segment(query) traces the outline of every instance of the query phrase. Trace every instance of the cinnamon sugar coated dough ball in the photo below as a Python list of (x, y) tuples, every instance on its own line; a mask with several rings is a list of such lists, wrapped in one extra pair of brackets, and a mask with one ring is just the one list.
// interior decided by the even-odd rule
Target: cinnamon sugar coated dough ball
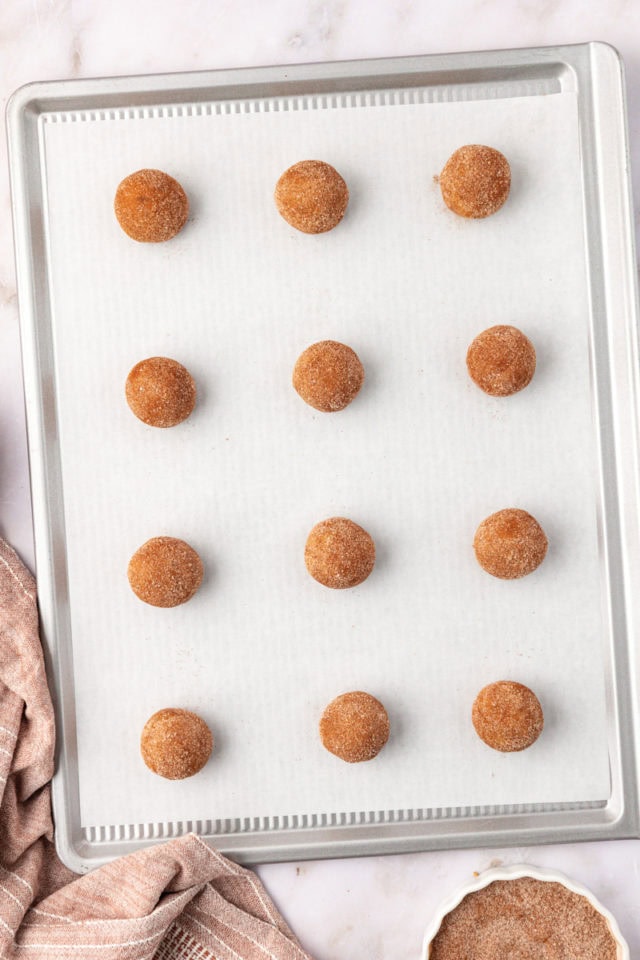
[(472, 707), (472, 722), (479, 737), (489, 746), (501, 752), (516, 752), (526, 749), (536, 741), (543, 730), (544, 720), (542, 708), (537, 697), (528, 687), (513, 681), (498, 681), (485, 686), (477, 696)]
[(492, 147), (481, 145), (465, 145), (454, 152), (448, 160), (439, 177), (440, 188), (444, 202), (454, 213), (466, 218), (484, 218), (497, 212), (505, 202), (509, 194), (511, 181), (511, 176), (509, 164), (504, 155)]
[(197, 773), (205, 766), (213, 749), (214, 741), (212, 734), (205, 722), (196, 714), (188, 710), (176, 708), (165, 708), (153, 714), (146, 723), (141, 734), (140, 748), (144, 762), (151, 771), (165, 778), (173, 780), (184, 779)]
[(478, 562), (485, 571), (500, 579), (517, 579), (533, 572), (543, 561), (547, 552), (548, 542), (543, 530), (535, 518), (522, 509), (508, 508), (499, 511), (484, 519), (477, 529), (473, 545)]
[(189, 206), (187, 197), (182, 187), (174, 178), (159, 170), (153, 169), (142, 169), (127, 176), (117, 187), (114, 203), (115, 215), (121, 227), (127, 235), (136, 241), (153, 243), (167, 241), (173, 237), (182, 229), (188, 218)]
[(383, 704), (370, 694), (360, 691), (354, 691), (340, 695), (327, 706), (320, 721), (319, 730), (322, 743), (327, 750), (348, 763), (364, 762), (373, 759), (387, 743), (389, 736), (389, 719)]
[(196, 404), (196, 388), (194, 380), (186, 368), (175, 360), (163, 357), (153, 357), (141, 361), (135, 365), (129, 373), (126, 381), (125, 390), (127, 403), (136, 417), (148, 425), (163, 428), (175, 426), (188, 418)]
[(536, 353), (531, 341), (517, 328), (507, 325), (498, 325), (487, 329), (476, 337), (468, 348), (466, 360), (469, 374), (474, 383), (487, 394), (498, 397), (510, 396), (526, 387), (532, 380), (536, 367)]
[(305, 548), (305, 564), (310, 575), (318, 582), (330, 588), (340, 589), (353, 587), (363, 582), (372, 572), (375, 562), (375, 544), (370, 535), (360, 526), (347, 518), (335, 517), (323, 521), (315, 525), (308, 536)]
[(337, 412), (349, 405), (358, 393), (364, 381), (364, 369), (356, 353), (348, 346), (337, 341), (327, 340), (313, 344), (302, 353), (295, 364), (292, 380), (294, 388), (305, 402), (316, 409), (325, 412)]
[(345, 214), (349, 198), (349, 193), (346, 183), (340, 175), (330, 164), (316, 160), (307, 160), (296, 163), (286, 170), (278, 180), (275, 190), (275, 200), (278, 211), (289, 224), (300, 231), (309, 234), (317, 234), (329, 231), (338, 225)]
[(132, 557), (128, 566), (128, 579), (133, 592), (143, 601), (153, 606), (167, 608), (177, 606), (186, 602), (196, 593), (203, 579), (203, 564), (197, 552), (188, 544), (182, 540), (166, 536), (151, 538), (139, 548)]

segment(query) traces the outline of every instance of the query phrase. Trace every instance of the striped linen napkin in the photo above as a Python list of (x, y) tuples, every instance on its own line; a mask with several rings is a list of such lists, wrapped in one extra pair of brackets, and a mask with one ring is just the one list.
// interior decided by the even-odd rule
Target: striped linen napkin
[(58, 860), (54, 849), (49, 782), (53, 773), (54, 719), (39, 639), (35, 581), (11, 548), (0, 539), (0, 957), (45, 960), (215, 960), (311, 960), (276, 909), (256, 875), (221, 856), (193, 834), (127, 856), (79, 878)]

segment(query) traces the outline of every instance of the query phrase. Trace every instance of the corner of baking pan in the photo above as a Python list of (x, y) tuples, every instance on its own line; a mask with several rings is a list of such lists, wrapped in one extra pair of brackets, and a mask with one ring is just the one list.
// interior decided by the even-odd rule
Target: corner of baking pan
[(606, 41), (599, 40), (597, 41), (592, 41), (585, 45), (589, 50), (590, 56), (597, 56), (608, 61), (610, 65), (622, 70), (624, 69), (624, 60), (619, 50), (612, 44)]
[(50, 84), (38, 81), (25, 84), (14, 91), (9, 98), (5, 111), (7, 127), (13, 130), (17, 124), (21, 124), (25, 118), (37, 117), (43, 110), (42, 101), (46, 98)]

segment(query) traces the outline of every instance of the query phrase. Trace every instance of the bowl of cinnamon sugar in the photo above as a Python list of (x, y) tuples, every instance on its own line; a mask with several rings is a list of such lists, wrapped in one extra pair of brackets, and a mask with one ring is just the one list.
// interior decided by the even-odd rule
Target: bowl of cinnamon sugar
[(557, 872), (524, 865), (515, 865), (488, 870), (443, 903), (426, 931), (421, 960), (507, 960), (630, 960), (629, 949), (614, 918), (587, 889)]

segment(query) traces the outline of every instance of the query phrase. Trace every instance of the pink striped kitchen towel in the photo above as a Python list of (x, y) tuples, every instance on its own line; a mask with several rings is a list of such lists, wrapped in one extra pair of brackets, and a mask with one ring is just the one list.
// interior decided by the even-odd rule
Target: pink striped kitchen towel
[(0, 539), (0, 957), (24, 960), (214, 960), (311, 960), (276, 909), (256, 875), (221, 856), (193, 834), (130, 855), (80, 878), (61, 864), (54, 850), (50, 795), (54, 750), (54, 718), (39, 641), (35, 581), (11, 548)]

